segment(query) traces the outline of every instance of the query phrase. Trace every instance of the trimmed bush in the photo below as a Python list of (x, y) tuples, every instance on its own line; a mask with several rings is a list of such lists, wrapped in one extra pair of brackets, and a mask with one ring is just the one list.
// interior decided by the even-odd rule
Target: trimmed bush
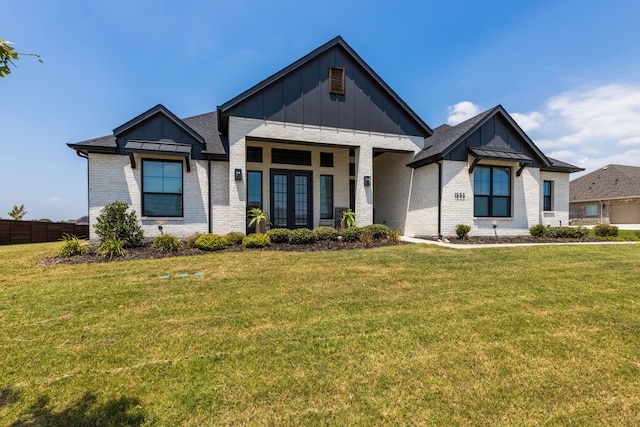
[(318, 227), (314, 230), (319, 241), (333, 240), (337, 240), (338, 236), (338, 232), (335, 228), (323, 226), (319, 226), (321, 227)]
[(138, 222), (135, 211), (127, 212), (129, 208), (128, 204), (124, 202), (116, 201), (109, 204), (103, 208), (100, 214), (96, 219), (96, 223), (94, 226), (96, 233), (103, 242), (109, 239), (123, 240), (125, 243), (125, 247), (132, 247), (139, 246), (143, 238), (143, 231)]
[(359, 241), (360, 234), (362, 233), (362, 229), (359, 227), (357, 227), (353, 226), (355, 227), (350, 227), (344, 230), (343, 231), (341, 235), (343, 241), (348, 242), (355, 242)]
[(62, 237), (63, 243), (62, 247), (58, 250), (58, 255), (65, 257), (70, 257), (83, 254), (84, 250), (82, 243), (76, 236), (65, 233)]
[(534, 237), (542, 237), (544, 236), (546, 231), (546, 227), (542, 224), (537, 224), (529, 228), (530, 235)]
[(313, 243), (317, 241), (317, 236), (314, 231), (307, 228), (300, 228), (298, 229), (290, 230), (289, 241), (292, 244), (309, 244)]
[(246, 236), (244, 233), (240, 232), (229, 232), (224, 236), (227, 240), (229, 245), (241, 245), (243, 240)]
[(275, 228), (267, 231), (266, 235), (269, 236), (271, 242), (276, 244), (281, 243), (289, 243), (291, 230), (282, 228)]
[(203, 235), (203, 233), (197, 232), (187, 237), (186, 242), (189, 247), (193, 247), (194, 248), (196, 247), (195, 243), (198, 238)]
[(384, 238), (388, 237), (391, 230), (387, 225), (381, 224), (373, 224), (362, 227), (362, 232), (371, 235), (372, 239)]
[(175, 236), (170, 234), (164, 234), (154, 238), (151, 248), (158, 250), (162, 252), (175, 252), (183, 246), (182, 242)]
[(614, 237), (618, 236), (618, 227), (613, 225), (607, 224), (599, 224), (594, 227), (594, 232), (596, 236), (603, 237)]
[(471, 226), (463, 224), (457, 224), (455, 230), (456, 234), (459, 239), (466, 239), (471, 229)]
[(228, 244), (227, 238), (216, 234), (204, 234), (195, 241), (195, 246), (200, 249), (210, 251), (215, 251), (225, 249)]
[(248, 248), (263, 248), (271, 245), (271, 241), (267, 234), (250, 234), (243, 239), (242, 243), (243, 247)]
[(579, 238), (584, 237), (588, 235), (589, 230), (583, 227), (550, 227), (545, 229), (545, 236), (551, 238)]
[(401, 242), (401, 235), (400, 231), (396, 230), (392, 230), (389, 234), (389, 239), (392, 243), (396, 244)]
[(101, 242), (97, 249), (98, 254), (107, 257), (111, 260), (114, 256), (118, 257), (126, 255), (126, 248), (125, 250), (126, 243), (124, 240), (113, 237), (106, 239)]

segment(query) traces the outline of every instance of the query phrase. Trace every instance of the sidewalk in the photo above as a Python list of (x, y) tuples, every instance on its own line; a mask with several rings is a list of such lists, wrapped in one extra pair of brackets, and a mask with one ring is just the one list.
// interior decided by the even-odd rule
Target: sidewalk
[(458, 244), (448, 243), (444, 241), (438, 241), (402, 236), (401, 240), (408, 243), (429, 244), (456, 249), (466, 249), (489, 248), (509, 247), (528, 246), (560, 245), (607, 245), (640, 244), (640, 242), (627, 241), (625, 242), (613, 242), (609, 241), (595, 242), (574, 242), (552, 243), (510, 243), (488, 244)]

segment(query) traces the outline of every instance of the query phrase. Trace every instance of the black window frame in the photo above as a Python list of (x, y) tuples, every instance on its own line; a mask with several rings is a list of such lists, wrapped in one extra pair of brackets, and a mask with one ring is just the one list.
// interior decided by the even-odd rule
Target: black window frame
[(303, 166), (312, 166), (312, 158), (311, 151), (305, 150), (295, 150), (276, 148), (271, 148), (271, 163), (276, 164), (283, 164)]
[[(480, 218), (512, 218), (512, 168), (507, 166), (483, 165), (477, 165), (474, 170), (474, 216)], [(506, 196), (494, 194), (494, 169), (506, 170), (508, 173), (508, 195)], [(477, 194), (478, 189), (476, 185), (476, 173), (489, 168), (489, 182), (490, 186), (489, 190), (489, 194)], [(506, 200), (507, 211), (505, 215), (496, 215), (494, 212), (494, 205), (497, 200)], [(478, 214), (477, 210), (478, 200), (481, 199), (486, 199), (488, 210), (487, 215)]]
[(263, 161), (263, 148), (261, 147), (249, 146), (246, 147), (247, 155), (247, 162), (260, 163), (264, 162)]
[[(334, 215), (334, 175), (320, 175), (320, 219), (333, 219)], [(325, 205), (324, 200), (328, 200), (328, 210), (323, 212), (323, 208)], [(323, 183), (328, 177), (330, 180), (330, 186), (323, 185)], [(328, 195), (322, 191), (327, 189), (328, 187), (330, 190)]]
[[(553, 207), (554, 187), (554, 182), (546, 179), (543, 183), (543, 211), (553, 211), (554, 205)], [(547, 195), (547, 187), (549, 191)]]
[[(264, 198), (263, 183), (263, 171), (255, 170), (247, 170), (247, 193), (246, 197), (247, 203), (247, 215), (250, 209), (255, 208), (263, 209)], [(260, 199), (257, 203), (252, 203), (249, 196), (250, 186), (251, 179), (249, 178), (254, 174), (259, 175), (259, 189)], [(246, 228), (247, 234), (255, 233), (256, 229), (255, 230), (256, 225), (255, 224), (250, 227), (249, 226), (250, 219), (247, 217)]]
[(320, 166), (323, 167), (334, 167), (334, 154), (329, 152), (320, 152)]
[[(141, 189), (141, 195), (142, 217), (157, 218), (167, 217), (170, 218), (184, 218), (184, 162), (180, 160), (156, 159), (148, 158), (141, 159), (142, 167), (141, 177), (142, 182)], [(180, 164), (180, 170), (181, 186), (182, 192), (178, 193), (145, 191), (145, 165), (150, 163), (171, 163)], [(163, 195), (180, 196), (180, 212), (174, 215), (165, 213), (157, 214), (151, 214), (147, 212), (146, 195)]]

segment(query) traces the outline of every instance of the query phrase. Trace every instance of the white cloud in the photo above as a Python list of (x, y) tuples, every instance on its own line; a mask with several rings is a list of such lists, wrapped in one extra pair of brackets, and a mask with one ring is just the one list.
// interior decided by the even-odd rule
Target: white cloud
[(527, 114), (515, 113), (511, 114), (512, 117), (525, 132), (528, 132), (535, 129), (539, 128), (541, 124), (544, 120), (544, 115), (538, 112), (532, 112)]
[(449, 106), (448, 109), (449, 114), (447, 119), (447, 123), (453, 126), (458, 124), (468, 119), (473, 117), (481, 112), (479, 107), (475, 104), (469, 101), (463, 101), (451, 106)]
[(57, 196), (52, 196), (45, 200), (48, 202), (55, 203), (62, 202), (63, 200), (61, 197)]
[(543, 110), (525, 114), (519, 113), (511, 114), (514, 118), (542, 150), (551, 157), (585, 168), (588, 172), (609, 164), (623, 164), (640, 166), (640, 120), (640, 86), (633, 85), (612, 84), (564, 92), (547, 100)]

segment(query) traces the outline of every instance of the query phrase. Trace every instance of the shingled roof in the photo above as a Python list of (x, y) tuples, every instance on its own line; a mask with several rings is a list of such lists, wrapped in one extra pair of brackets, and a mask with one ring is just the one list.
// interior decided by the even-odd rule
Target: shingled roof
[(570, 182), (570, 194), (569, 198), (570, 202), (614, 199), (619, 198), (640, 197), (640, 167), (622, 165), (610, 164), (595, 171), (580, 177)]

